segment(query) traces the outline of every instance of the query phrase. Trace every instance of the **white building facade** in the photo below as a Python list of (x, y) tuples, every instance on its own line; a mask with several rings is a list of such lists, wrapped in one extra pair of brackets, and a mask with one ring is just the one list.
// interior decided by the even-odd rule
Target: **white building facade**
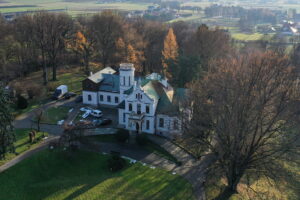
[(180, 99), (184, 99), (185, 89), (174, 90), (165, 79), (164, 79), (158, 74), (154, 73), (144, 77), (135, 77), (135, 69), (133, 65), (129, 63), (120, 64), (119, 73), (112, 68), (108, 67), (94, 74), (91, 74), (88, 78), (83, 81), (83, 103), (86, 104), (96, 106), (107, 106), (118, 109), (118, 119), (120, 127), (122, 127), (133, 132), (141, 133), (156, 134), (168, 137), (171, 137), (181, 133), (181, 121), (179, 116), (180, 104)]

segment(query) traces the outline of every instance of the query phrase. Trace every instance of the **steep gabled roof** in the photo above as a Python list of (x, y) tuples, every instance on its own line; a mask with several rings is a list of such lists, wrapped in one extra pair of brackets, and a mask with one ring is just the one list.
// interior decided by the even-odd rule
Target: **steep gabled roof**
[(114, 92), (118, 92), (120, 91), (120, 87), (119, 76), (114, 74), (102, 74), (102, 76), (103, 78), (99, 88), (100, 91)]
[(163, 93), (162, 85), (157, 81), (148, 81), (148, 83), (147, 83), (143, 86), (142, 87), (142, 88), (147, 95), (152, 99), (156, 101), (157, 101), (161, 98), (160, 97)]
[(103, 74), (115, 74), (116, 72), (115, 70), (110, 67), (107, 67), (89, 76), (88, 79), (89, 79), (95, 83), (98, 83), (102, 81), (103, 79)]
[(172, 115), (176, 115), (179, 113), (181, 104), (185, 100), (188, 90), (184, 88), (177, 88), (174, 92), (173, 98), (171, 100), (168, 96), (166, 92), (164, 95), (162, 95), (157, 106), (157, 113), (161, 114)]

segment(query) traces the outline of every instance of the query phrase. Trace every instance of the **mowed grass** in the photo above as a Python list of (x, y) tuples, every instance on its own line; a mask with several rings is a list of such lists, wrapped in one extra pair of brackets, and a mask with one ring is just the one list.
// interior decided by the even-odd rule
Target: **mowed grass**
[(11, 153), (7, 154), (5, 159), (1, 160), (0, 161), (0, 166), (4, 164), (18, 155), (25, 152), (26, 151), (37, 146), (42, 140), (43, 137), (48, 135), (47, 133), (39, 132), (37, 132), (35, 142), (32, 144), (30, 143), (28, 134), (32, 130), (28, 129), (15, 129), (16, 138), (16, 142), (14, 144), (16, 153)]
[(42, 118), (41, 123), (52, 124), (57, 124), (58, 121), (67, 119), (70, 108), (68, 107), (62, 106), (58, 106), (60, 107), (52, 107), (46, 110), (43, 114)]
[(54, 150), (54, 151), (45, 150), (36, 154), (4, 172), (0, 174), (0, 183), (1, 187), (0, 194), (0, 199), (7, 199), (20, 200), (28, 199), (32, 200), (51, 199), (90, 199), (113, 200), (142, 200), (146, 199), (157, 200), (194, 200), (192, 186), (185, 180), (177, 175), (173, 175), (169, 172), (159, 169), (151, 169), (150, 167), (139, 164), (128, 165), (126, 168), (119, 172), (113, 173), (108, 170), (107, 164), (108, 156), (83, 151), (79, 151), (71, 153), (67, 151)]

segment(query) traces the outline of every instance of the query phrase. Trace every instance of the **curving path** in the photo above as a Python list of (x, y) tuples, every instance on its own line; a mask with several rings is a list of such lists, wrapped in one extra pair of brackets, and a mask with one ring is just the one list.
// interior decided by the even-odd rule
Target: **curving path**
[(36, 153), (45, 149), (48, 148), (49, 143), (50, 143), (60, 138), (57, 136), (55, 137), (49, 137), (49, 138), (45, 140), (36, 147), (25, 152), (19, 155), (13, 159), (4, 164), (5, 165), (0, 166), (0, 173), (13, 166), (20, 162)]

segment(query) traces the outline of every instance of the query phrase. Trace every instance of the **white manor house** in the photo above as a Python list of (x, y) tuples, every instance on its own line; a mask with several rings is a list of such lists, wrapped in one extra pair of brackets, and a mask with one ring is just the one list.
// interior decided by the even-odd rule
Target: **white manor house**
[(170, 137), (181, 133), (181, 121), (179, 118), (179, 113), (181, 106), (186, 94), (186, 90), (182, 88), (175, 89), (169, 84), (167, 80), (157, 73), (153, 73), (145, 77), (136, 77), (133, 64), (127, 63), (120, 64), (119, 72), (118, 72), (110, 67), (107, 67), (100, 71), (91, 75), (83, 81), (83, 103), (95, 106), (108, 106), (118, 108), (118, 114), (119, 126), (135, 132), (163, 135), (163, 136)]

